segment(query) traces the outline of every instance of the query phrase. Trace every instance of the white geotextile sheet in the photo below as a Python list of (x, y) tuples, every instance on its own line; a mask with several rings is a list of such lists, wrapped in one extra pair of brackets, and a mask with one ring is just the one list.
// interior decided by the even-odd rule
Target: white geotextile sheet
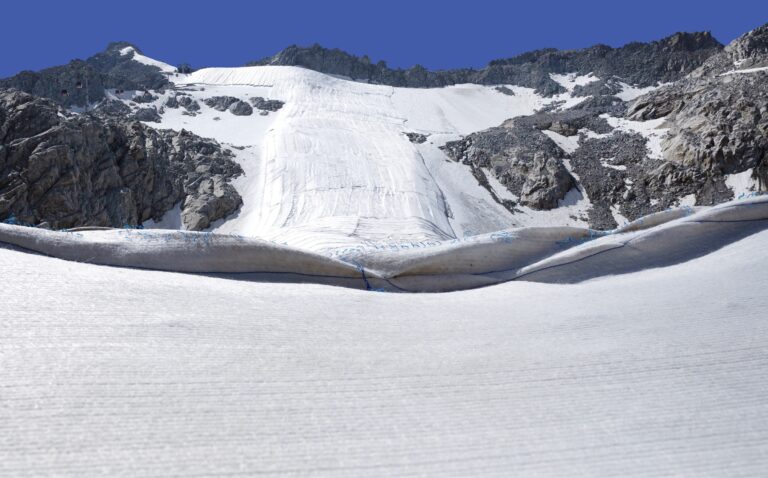
[(532, 227), (504, 230), (460, 240), (381, 244), (368, 244), (336, 250), (310, 251), (249, 237), (212, 233), (127, 229), (52, 231), (0, 224), (0, 242), (62, 259), (106, 265), (203, 274), (235, 274), (254, 280), (294, 281), (328, 283), (372, 290), (417, 292), (461, 290), (512, 280), (547, 282), (574, 282), (601, 276), (672, 264), (706, 254), (728, 243), (768, 226), (768, 197), (757, 197), (746, 201), (735, 201), (708, 208), (687, 208), (664, 211), (637, 220), (621, 228), (609, 232), (570, 227)]

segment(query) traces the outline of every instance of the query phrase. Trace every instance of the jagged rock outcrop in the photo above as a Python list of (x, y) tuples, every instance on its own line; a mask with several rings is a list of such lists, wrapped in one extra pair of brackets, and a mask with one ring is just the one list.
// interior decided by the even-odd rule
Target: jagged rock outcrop
[(580, 97), (584, 97), (591, 96), (595, 97), (606, 96), (613, 96), (622, 91), (622, 87), (619, 82), (612, 78), (605, 80), (598, 80), (582, 85), (576, 85), (573, 90), (572, 95)]
[[(587, 212), (589, 224), (596, 229), (611, 229), (617, 226), (614, 211), (630, 220), (677, 205), (682, 197), (694, 194), (699, 204), (715, 204), (731, 199), (733, 194), (726, 186), (721, 172), (708, 170), (706, 163), (696, 162), (685, 164), (652, 157), (648, 148), (648, 139), (639, 134), (615, 130), (606, 119), (606, 115), (621, 117), (625, 110), (625, 103), (613, 96), (594, 98), (567, 110), (550, 110), (506, 121), (502, 126), (471, 134), (459, 141), (448, 143), (445, 149), (448, 156), (469, 165), (481, 185), (489, 187), (483, 171), (493, 174), (510, 192), (519, 197), (519, 203), (537, 209), (550, 209), (556, 207), (570, 189), (578, 186), (589, 199), (591, 206)], [(574, 152), (565, 152), (547, 135), (546, 130), (567, 137), (578, 136)], [(493, 197), (509, 208), (510, 203), (499, 200), (492, 191)], [(567, 158), (573, 175), (564, 166)]]
[(575, 180), (566, 169), (562, 161), (567, 155), (557, 144), (539, 130), (526, 118), (509, 120), (500, 126), (469, 135), (461, 140), (447, 143), (444, 148), (448, 156), (470, 166), (481, 185), (489, 189), (495, 199), (509, 209), (514, 209), (514, 204), (499, 200), (489, 186), (484, 170), (488, 171), (495, 177), (511, 192), (519, 198), (519, 204), (545, 210), (557, 207), (558, 203), (575, 184)]
[[(573, 136), (586, 129), (598, 134), (609, 134), (613, 129), (602, 115), (620, 116), (624, 112), (623, 103), (618, 98), (608, 97), (608, 102), (595, 101), (592, 105), (562, 111), (546, 110), (533, 115), (520, 117), (504, 122), (501, 126), (471, 134), (461, 140), (447, 143), (444, 149), (449, 157), (473, 167), (473, 173), (482, 185), (489, 188), (487, 178), (481, 177), (484, 169), (497, 178), (502, 185), (519, 198), (519, 203), (534, 209), (546, 210), (558, 207), (559, 201), (564, 199), (569, 190), (578, 184), (562, 160), (572, 157), (543, 132), (550, 131), (566, 137)], [(611, 228), (613, 221), (606, 206), (607, 216), (599, 213), (595, 215), (593, 224)], [(502, 201), (491, 191), (493, 198), (510, 209), (510, 201)], [(593, 178), (599, 182), (600, 174), (594, 174)], [(644, 139), (642, 145), (644, 151), (645, 144)]]
[(192, 114), (196, 114), (201, 108), (198, 102), (189, 96), (183, 95), (177, 95), (176, 98), (178, 105), (185, 109), (187, 113)]
[(239, 98), (228, 96), (217, 96), (213, 97), (207, 98), (203, 100), (206, 105), (218, 111), (224, 112), (233, 104), (241, 100), (237, 99)]
[[(520, 199), (520, 203), (544, 209), (556, 206), (563, 195), (561, 185), (567, 182), (553, 180), (553, 173), (545, 170), (541, 190), (549, 192), (539, 202), (530, 198), (530, 190), (521, 179), (531, 179), (531, 153), (539, 152), (541, 165), (545, 158), (554, 166), (559, 158), (567, 159), (580, 187), (591, 202), (588, 220), (592, 227), (606, 229), (616, 227), (615, 212), (631, 220), (643, 215), (678, 205), (681, 198), (693, 195), (697, 204), (710, 205), (733, 199), (733, 193), (726, 184), (725, 175), (753, 169), (753, 176), (765, 191), (768, 177), (768, 67), (768, 38), (768, 25), (750, 32), (721, 50), (708, 34), (676, 35), (654, 45), (629, 44), (623, 52), (600, 47), (584, 50), (575, 56), (570, 52), (542, 51), (526, 54), (513, 61), (499, 61), (492, 64), (534, 64), (543, 58), (569, 72), (595, 74), (600, 80), (573, 88), (573, 96), (589, 96), (586, 100), (567, 110), (561, 110), (563, 103), (553, 103), (536, 114), (508, 121), (501, 127), (475, 133), (445, 147), (449, 156), (469, 164), (481, 185), (487, 185), (487, 179), (481, 176), (484, 168)], [(668, 130), (662, 142), (663, 158), (651, 156), (647, 139), (639, 134), (611, 129), (605, 115), (643, 121), (665, 117)], [(616, 96), (623, 90), (617, 79), (638, 85), (674, 80), (675, 70), (691, 72), (672, 84), (658, 89), (628, 104)], [(572, 152), (557, 151), (542, 136), (543, 130), (567, 137), (579, 136)], [(645, 69), (634, 71), (621, 55), (634, 50)], [(521, 156), (528, 169), (518, 167)], [(704, 59), (704, 50), (714, 54)], [(650, 50), (652, 58), (642, 59)], [(515, 171), (524, 172), (525, 176), (517, 176)]]
[(132, 98), (132, 101), (138, 103), (149, 103), (153, 102), (159, 98), (148, 91), (145, 91), (137, 95)]
[(249, 116), (253, 114), (253, 108), (247, 103), (243, 101), (239, 100), (232, 104), (229, 108), (229, 112), (237, 116)]
[(685, 79), (639, 98), (629, 107), (628, 118), (644, 120), (666, 117), (671, 128), (663, 144), (665, 158), (671, 162), (708, 171), (714, 174), (729, 174), (754, 169), (754, 175), (764, 191), (768, 182), (768, 24), (742, 36), (727, 46), (723, 51), (712, 57)]
[(563, 199), (568, 191), (575, 186), (575, 181), (564, 165), (561, 158), (548, 157), (538, 152), (534, 154), (533, 161), (525, 165), (523, 172), (525, 176), (525, 181), (522, 186), (520, 196), (522, 205), (529, 206), (534, 209), (550, 209), (557, 207), (558, 201)]
[(284, 102), (277, 100), (266, 99), (262, 97), (251, 97), (250, 100), (251, 104), (262, 112), (274, 112), (280, 110), (284, 106)]
[(133, 112), (132, 118), (139, 121), (152, 122), (161, 122), (161, 117), (158, 111), (155, 107), (147, 107), (145, 108), (139, 108), (134, 114)]
[(407, 132), (405, 133), (404, 133), (411, 143), (418, 144), (422, 144), (426, 142), (428, 137), (428, 135), (412, 132)]
[(235, 97), (225, 96), (216, 96), (203, 100), (206, 105), (218, 111), (228, 111), (233, 114), (239, 116), (250, 116), (253, 112), (253, 108), (245, 102)]
[(112, 226), (137, 225), (151, 218), (156, 220), (180, 202), (185, 228), (196, 230), (207, 228), (211, 222), (233, 213), (243, 201), (228, 182), (243, 172), (230, 153), (214, 141), (201, 138), (186, 131), (177, 132), (152, 129), (137, 121), (113, 116), (103, 111), (78, 115), (69, 114), (54, 103), (16, 90), (0, 90), (0, 221), (13, 217), (17, 222), (34, 225), (45, 223), (54, 228), (82, 226)]
[(36, 96), (50, 99), (66, 107), (76, 106), (85, 107), (87, 98), (93, 104), (105, 98), (105, 89), (135, 90), (160, 90), (168, 85), (168, 78), (157, 67), (143, 64), (132, 60), (135, 51), (140, 52), (138, 48), (126, 42), (116, 42), (110, 44), (105, 51), (97, 54), (85, 60), (74, 60), (65, 65), (45, 69), (38, 72), (24, 71), (12, 77), (0, 80), (0, 88), (14, 88)]
[(495, 60), (481, 70), (466, 69), (431, 71), (419, 65), (406, 69), (390, 69), (383, 60), (375, 64), (366, 56), (358, 57), (337, 49), (327, 49), (317, 45), (306, 48), (293, 45), (271, 57), (248, 65), (281, 65), (300, 66), (325, 73), (345, 76), (357, 80), (394, 86), (417, 87), (437, 87), (462, 83), (497, 84), (511, 84), (535, 88), (539, 93), (550, 95), (563, 92), (563, 87), (549, 77), (551, 73), (592, 73), (601, 78), (609, 79), (618, 78), (628, 83), (644, 86), (677, 80), (698, 67), (708, 58), (722, 49), (722, 45), (707, 32), (697, 33), (679, 33), (655, 42), (644, 43), (634, 42), (619, 48), (599, 45), (580, 50), (563, 51), (554, 49), (537, 50), (511, 58)]

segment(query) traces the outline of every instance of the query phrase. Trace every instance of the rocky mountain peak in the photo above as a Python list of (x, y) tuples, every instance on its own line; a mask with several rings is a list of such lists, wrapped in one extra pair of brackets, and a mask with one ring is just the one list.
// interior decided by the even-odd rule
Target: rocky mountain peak
[(768, 23), (743, 35), (728, 45), (725, 50), (731, 56), (734, 61), (759, 58), (764, 61), (768, 55)]
[(292, 45), (273, 56), (247, 65), (276, 65), (299, 66), (328, 74), (344, 76), (357, 80), (400, 87), (438, 87), (462, 83), (491, 84), (513, 84), (533, 88), (540, 94), (550, 96), (564, 91), (562, 87), (550, 78), (551, 73), (563, 74), (568, 73), (593, 74), (602, 78), (618, 78), (630, 84), (645, 86), (677, 80), (697, 68), (708, 58), (722, 49), (722, 45), (707, 32), (679, 33), (657, 41), (646, 43), (635, 42), (616, 48), (601, 44), (578, 50), (540, 49), (504, 59), (493, 60), (480, 71), (472, 68), (432, 71), (418, 65), (405, 69), (390, 69), (384, 61), (373, 63), (367, 56), (359, 57), (338, 49), (328, 49), (317, 44), (307, 47)]
[(132, 48), (136, 53), (143, 54), (140, 48), (133, 44), (129, 42), (123, 41), (117, 41), (115, 42), (110, 42), (102, 53), (103, 54), (116, 54), (123, 55), (123, 51), (127, 48)]
[(719, 49), (723, 47), (721, 43), (713, 37), (709, 31), (703, 32), (679, 32), (653, 43), (656, 43), (662, 47), (678, 51), (693, 51), (705, 49)]
[(123, 54), (124, 48), (133, 48), (136, 53), (142, 53), (140, 49), (127, 42), (113, 42), (108, 45), (106, 49), (84, 60), (76, 59), (67, 64), (45, 69), (37, 72), (24, 71), (12, 77), (0, 80), (0, 88), (14, 88), (36, 96), (50, 99), (66, 107), (84, 107), (88, 101), (95, 103), (104, 98), (106, 89), (139, 90), (160, 89), (168, 85), (168, 79), (157, 67), (133, 61), (133, 54)]

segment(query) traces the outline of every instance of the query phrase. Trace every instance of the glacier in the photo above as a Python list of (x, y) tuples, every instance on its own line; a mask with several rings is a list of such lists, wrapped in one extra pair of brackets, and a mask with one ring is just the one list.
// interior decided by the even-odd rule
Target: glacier
[[(245, 202), (239, 214), (215, 226), (214, 231), (266, 238), (312, 250), (329, 252), (337, 248), (388, 241), (414, 241), (455, 239), (523, 225), (586, 225), (582, 220), (568, 218), (588, 208), (588, 200), (582, 199), (579, 207), (566, 207), (555, 214), (523, 208), (526, 213), (513, 216), (478, 184), (467, 167), (449, 160), (439, 147), (466, 134), (499, 124), (510, 117), (528, 115), (550, 103), (566, 100), (572, 104), (585, 100), (565, 94), (545, 99), (531, 89), (508, 85), (513, 95), (501, 93), (494, 86), (464, 85), (429, 89), (400, 88), (356, 82), (297, 67), (265, 66), (233, 68), (209, 68), (171, 78), (177, 88), (201, 102), (200, 115), (185, 115), (183, 110), (165, 110), (159, 128), (182, 129), (232, 145), (246, 174), (233, 183)], [(216, 96), (230, 96), (242, 99), (262, 97), (284, 101), (284, 108), (268, 115), (237, 116), (208, 107), (201, 100)], [(405, 132), (427, 134), (428, 142), (413, 145)], [(161, 96), (156, 102), (160, 106), (167, 97)]]
[[(157, 107), (179, 91), (200, 102), (199, 115), (167, 108), (158, 126), (214, 138), (231, 148), (245, 173), (233, 182), (244, 202), (240, 211), (203, 232), (183, 231), (178, 206), (142, 229), (81, 228), (57, 231), (0, 223), (0, 266), (4, 275), (0, 325), (0, 475), (141, 476), (761, 476), (768, 467), (767, 326), (768, 196), (750, 194), (750, 178), (740, 173), (727, 179), (738, 199), (711, 207), (680, 206), (627, 222), (614, 210), (619, 227), (610, 231), (590, 230), (582, 215), (591, 205), (585, 191), (574, 187), (556, 210), (510, 213), (479, 185), (466, 166), (448, 159), (440, 148), (448, 141), (561, 102), (570, 107), (585, 99), (569, 94), (594, 76), (553, 75), (569, 91), (547, 99), (526, 88), (506, 84), (506, 93), (482, 84), (418, 90), (369, 84), (289, 66), (210, 68), (179, 75), (172, 66), (135, 53), (133, 60), (162, 69), (175, 84), (175, 90), (158, 93)], [(262, 97), (285, 102), (278, 111), (241, 117), (209, 107), (202, 100), (215, 96)], [(611, 120), (617, 128), (642, 133), (659, 155), (664, 121)], [(573, 148), (573, 138), (547, 133), (565, 151)], [(511, 194), (491, 179), (489, 186), (499, 198)], [(127, 102), (134, 92), (112, 92), (107, 97)], [(623, 98), (648, 91), (624, 85)], [(405, 133), (425, 134), (425, 143), (412, 143)]]

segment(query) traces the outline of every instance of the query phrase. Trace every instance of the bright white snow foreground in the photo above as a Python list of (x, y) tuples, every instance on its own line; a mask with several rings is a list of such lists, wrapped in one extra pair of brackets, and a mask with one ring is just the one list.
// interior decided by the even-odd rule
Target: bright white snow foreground
[(768, 459), (768, 230), (737, 240), (712, 253), (675, 265), (568, 285), (514, 282), (468, 291), (443, 294), (383, 294), (321, 285), (268, 283), (85, 264), (0, 247), (0, 475), (120, 476), (765, 476)]

